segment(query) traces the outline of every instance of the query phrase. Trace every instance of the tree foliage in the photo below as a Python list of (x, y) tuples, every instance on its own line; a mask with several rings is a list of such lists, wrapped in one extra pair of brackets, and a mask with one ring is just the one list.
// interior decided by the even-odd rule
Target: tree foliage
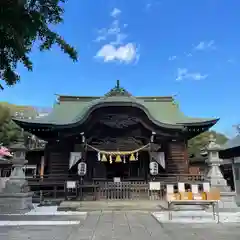
[[(26, 106), (19, 106), (3, 102), (4, 103), (0, 103), (0, 143), (3, 143), (4, 146), (9, 146), (9, 145), (17, 140), (21, 133), (21, 129), (11, 120), (12, 116), (17, 112), (18, 113), (22, 113), (26, 117), (31, 117), (36, 116), (36, 111), (34, 108)], [(25, 142), (30, 135), (30, 134), (26, 132), (24, 134), (25, 140)]]
[(190, 140), (189, 139), (188, 146), (188, 152), (190, 156), (192, 155), (196, 156), (200, 155), (200, 151), (209, 143), (209, 139), (211, 134), (216, 138), (216, 142), (221, 145), (227, 142), (228, 139), (224, 134), (218, 133), (215, 131), (207, 131), (203, 133)]
[[(29, 56), (34, 42), (39, 41), (39, 48), (41, 51), (50, 50), (53, 45), (56, 44), (60, 47), (62, 51), (66, 53), (75, 61), (77, 60), (77, 51), (72, 47), (57, 33), (50, 28), (50, 26), (57, 25), (63, 22), (63, 17), (64, 10), (63, 5), (66, 0), (1, 0), (0, 3), (0, 79), (10, 86), (15, 84), (20, 78), (16, 71), (17, 64), (21, 62), (30, 72), (33, 68), (33, 64)], [(3, 87), (0, 83), (0, 88), (3, 89)]]
[(11, 118), (10, 109), (2, 105), (0, 105), (0, 143), (2, 143), (7, 146), (11, 143), (15, 141), (18, 137), (20, 132), (19, 129), (13, 121), (11, 121)]

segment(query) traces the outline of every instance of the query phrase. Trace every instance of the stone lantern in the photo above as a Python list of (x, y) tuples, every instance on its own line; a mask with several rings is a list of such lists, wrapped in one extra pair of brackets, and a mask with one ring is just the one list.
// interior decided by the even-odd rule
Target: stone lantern
[(7, 185), (5, 191), (23, 192), (27, 192), (28, 190), (27, 180), (25, 178), (24, 166), (27, 162), (26, 158), (25, 160), (27, 148), (25, 147), (24, 140), (23, 132), (22, 131), (21, 135), (16, 143), (10, 146), (11, 151), (13, 152), (12, 165), (12, 171)]
[(32, 201), (32, 197), (33, 193), (29, 191), (28, 183), (25, 178), (24, 165), (28, 162), (25, 158), (27, 149), (25, 146), (23, 132), (20, 137), (16, 143), (9, 147), (13, 153), (13, 158), (11, 159), (12, 163), (12, 171), (10, 176), (6, 183), (5, 187), (0, 195), (0, 213), (21, 213), (29, 211), (33, 208)]
[(208, 163), (209, 169), (207, 175), (207, 177), (210, 181), (211, 186), (213, 187), (217, 187), (221, 189), (221, 191), (226, 191), (228, 188), (226, 180), (224, 178), (220, 169), (221, 163), (222, 165), (223, 160), (219, 158), (219, 151), (222, 149), (220, 145), (216, 143), (216, 140), (213, 135), (210, 135), (209, 142), (209, 143), (206, 148), (206, 149), (208, 153), (208, 157), (206, 161), (207, 165)]
[(237, 206), (235, 200), (235, 196), (236, 196), (235, 192), (231, 192), (230, 188), (227, 184), (227, 182), (224, 178), (220, 169), (220, 167), (223, 162), (223, 160), (219, 158), (219, 151), (223, 149), (222, 148), (219, 144), (216, 143), (216, 140), (213, 135), (210, 135), (209, 142), (209, 143), (206, 148), (208, 155), (206, 162), (208, 164), (209, 168), (207, 175), (207, 177), (209, 181), (212, 188), (217, 188), (220, 190), (221, 200), (219, 206), (221, 208), (236, 208)]

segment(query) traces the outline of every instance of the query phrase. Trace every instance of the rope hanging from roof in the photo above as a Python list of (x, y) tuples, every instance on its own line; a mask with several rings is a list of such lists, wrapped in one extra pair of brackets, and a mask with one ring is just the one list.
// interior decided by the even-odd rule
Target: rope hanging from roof
[(130, 155), (138, 152), (150, 146), (150, 143), (147, 144), (137, 149), (130, 151), (109, 151), (101, 150), (88, 144), (86, 145), (91, 148), (97, 152), (101, 154), (112, 155), (114, 156), (119, 155)]
[(138, 159), (138, 152), (150, 146), (150, 143), (147, 144), (137, 149), (130, 151), (109, 151), (101, 150), (88, 144), (86, 145), (91, 148), (97, 152), (97, 156), (99, 161), (106, 162), (109, 160), (110, 163), (114, 162), (113, 161), (113, 157), (115, 158), (115, 162), (118, 163), (122, 162), (122, 157), (123, 159), (123, 163), (127, 162), (126, 161), (126, 156), (130, 156), (129, 159), (129, 161), (137, 161)]

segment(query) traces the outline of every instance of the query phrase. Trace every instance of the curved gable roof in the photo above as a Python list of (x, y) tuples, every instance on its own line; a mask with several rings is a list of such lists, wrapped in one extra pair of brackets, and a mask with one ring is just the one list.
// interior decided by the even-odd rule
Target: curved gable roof
[(126, 90), (120, 87), (119, 81), (118, 80), (116, 86), (102, 97), (81, 97), (59, 96), (59, 102), (54, 107), (52, 112), (48, 116), (36, 119), (27, 120), (17, 119), (13, 119), (17, 124), (51, 125), (60, 126), (73, 124), (77, 123), (81, 124), (95, 109), (107, 106), (131, 106), (139, 108), (144, 111), (150, 120), (155, 124), (162, 127), (180, 129), (186, 126), (213, 125), (219, 120), (215, 118), (211, 119), (191, 118), (186, 116), (179, 110), (178, 105), (174, 103), (174, 99), (171, 97), (134, 97)]
[(17, 122), (37, 124), (58, 125), (67, 125), (76, 123), (84, 121), (89, 114), (95, 109), (104, 106), (130, 106), (137, 107), (143, 110), (151, 121), (160, 126), (170, 128), (180, 128), (183, 126), (194, 125), (209, 124), (213, 124), (218, 120), (214, 118), (210, 119), (196, 118), (191, 118), (186, 116), (180, 111), (178, 107), (173, 101), (173, 97), (164, 97), (152, 98), (146, 97), (146, 99), (143, 97), (121, 96), (107, 96), (99, 98), (72, 98), (72, 97), (55, 104), (52, 112), (48, 116), (36, 119), (27, 120), (17, 119), (12, 119)]

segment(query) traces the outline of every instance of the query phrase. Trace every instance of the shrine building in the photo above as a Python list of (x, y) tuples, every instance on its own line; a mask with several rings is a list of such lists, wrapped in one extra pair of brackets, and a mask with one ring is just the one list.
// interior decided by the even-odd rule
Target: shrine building
[[(103, 96), (72, 96), (58, 95), (58, 100), (55, 104), (52, 111), (49, 115), (40, 118), (32, 119), (24, 119), (14, 118), (13, 121), (20, 127), (26, 131), (47, 142), (43, 154), (40, 173), (49, 177), (53, 176), (57, 177), (78, 175), (77, 166), (80, 162), (85, 162), (87, 167), (84, 181), (100, 180), (107, 181), (113, 181), (114, 178), (119, 178), (123, 181), (149, 181), (153, 174), (156, 177), (162, 174), (167, 178), (169, 174), (189, 174), (189, 163), (187, 151), (187, 144), (188, 140), (211, 128), (219, 119), (213, 118), (206, 118), (190, 117), (181, 112), (173, 97), (169, 96), (165, 97), (153, 96), (133, 96), (125, 89), (120, 86), (118, 80), (116, 86)], [(149, 171), (150, 162), (157, 162), (158, 168)]]

